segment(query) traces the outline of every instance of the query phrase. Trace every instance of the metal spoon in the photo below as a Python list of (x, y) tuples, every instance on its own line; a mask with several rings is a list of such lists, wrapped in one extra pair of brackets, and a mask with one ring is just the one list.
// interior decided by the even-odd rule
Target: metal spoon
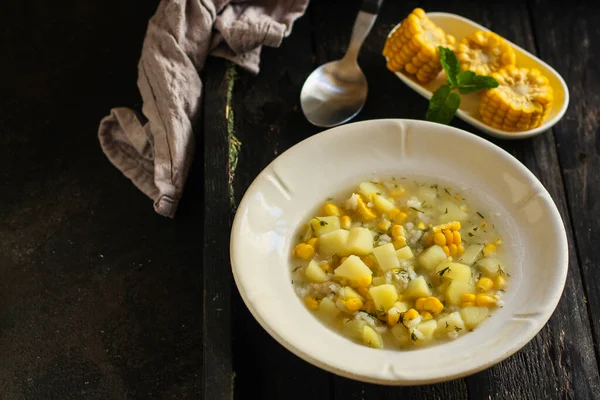
[(300, 97), (302, 110), (308, 121), (317, 126), (324, 127), (331, 127), (348, 121), (358, 114), (364, 106), (368, 91), (367, 80), (359, 66), (357, 60), (359, 51), (365, 39), (369, 33), (374, 23), (380, 6), (383, 0), (363, 0), (360, 10), (355, 21), (350, 42), (345, 56), (340, 60), (327, 63), (314, 70), (304, 83)]

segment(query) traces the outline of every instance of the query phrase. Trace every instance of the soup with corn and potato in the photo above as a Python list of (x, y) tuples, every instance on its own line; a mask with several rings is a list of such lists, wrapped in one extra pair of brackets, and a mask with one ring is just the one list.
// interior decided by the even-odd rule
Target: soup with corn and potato
[(454, 339), (473, 330), (503, 304), (502, 296), (510, 278), (504, 265), (505, 255), (502, 240), (489, 211), (476, 208), (458, 191), (440, 184), (421, 182), (403, 178), (391, 178), (380, 181), (365, 181), (339, 199), (329, 198), (299, 233), (298, 241), (293, 250), (292, 277), (295, 290), (307, 307), (329, 326), (355, 341), (374, 348), (395, 348), (404, 349)]

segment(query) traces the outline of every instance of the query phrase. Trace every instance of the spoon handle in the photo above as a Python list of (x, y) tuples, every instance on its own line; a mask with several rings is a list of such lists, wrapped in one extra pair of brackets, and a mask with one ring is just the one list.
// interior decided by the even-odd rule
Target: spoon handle
[(360, 10), (355, 21), (348, 49), (343, 59), (343, 61), (356, 63), (357, 61), (359, 51), (365, 39), (369, 33), (377, 17), (377, 13), (383, 0), (363, 0)]

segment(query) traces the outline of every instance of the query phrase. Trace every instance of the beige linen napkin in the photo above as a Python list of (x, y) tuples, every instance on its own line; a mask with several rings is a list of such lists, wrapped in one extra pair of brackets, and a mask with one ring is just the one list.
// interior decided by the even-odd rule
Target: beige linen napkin
[(194, 128), (199, 135), (199, 127), (192, 125), (196, 122), (201, 102), (202, 84), (199, 75), (208, 54), (223, 57), (254, 73), (258, 73), (260, 52), (263, 45), (277, 47), (290, 32), (294, 21), (304, 13), (309, 0), (162, 0), (155, 14), (149, 22), (138, 67), (138, 84), (143, 100), (142, 116), (128, 108), (115, 108), (101, 121), (98, 134), (101, 146), (108, 159), (143, 192), (153, 200), (156, 213), (173, 218), (179, 201), (194, 153)]

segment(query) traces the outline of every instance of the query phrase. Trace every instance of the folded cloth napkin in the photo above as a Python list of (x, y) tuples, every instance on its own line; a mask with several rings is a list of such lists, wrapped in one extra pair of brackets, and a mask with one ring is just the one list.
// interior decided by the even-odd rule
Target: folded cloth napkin
[(257, 74), (259, 70), (259, 58), (262, 45), (277, 47), (290, 32), (294, 21), (304, 13), (309, 0), (162, 0), (155, 14), (149, 22), (138, 67), (138, 84), (143, 100), (142, 117), (129, 108), (115, 108), (101, 121), (98, 134), (101, 146), (108, 159), (143, 192), (153, 199), (156, 212), (169, 218), (174, 216), (194, 153), (194, 129), (200, 135), (196, 122), (201, 103), (202, 85), (198, 72), (203, 68), (207, 55), (223, 57)]

